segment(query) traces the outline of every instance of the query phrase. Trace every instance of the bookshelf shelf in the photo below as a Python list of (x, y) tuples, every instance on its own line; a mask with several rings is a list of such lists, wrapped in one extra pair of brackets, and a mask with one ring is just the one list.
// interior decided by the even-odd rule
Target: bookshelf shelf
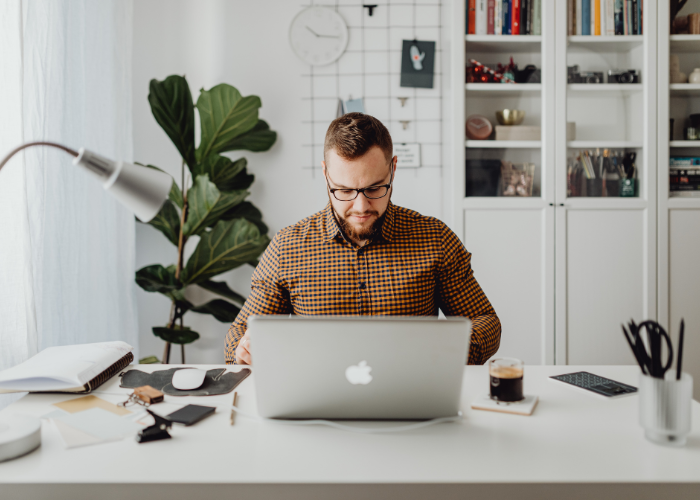
[(672, 53), (681, 52), (696, 52), (700, 51), (700, 35), (670, 35), (670, 49)]
[(629, 35), (607, 36), (592, 36), (572, 35), (567, 38), (569, 51), (575, 51), (579, 49), (584, 49), (589, 51), (604, 52), (613, 52), (628, 51), (643, 44), (644, 35)]
[(542, 88), (542, 84), (515, 84), (493, 83), (466, 83), (465, 88), (468, 92), (491, 93), (506, 95), (519, 95), (522, 93), (527, 92), (531, 93), (535, 92), (539, 93)]
[(467, 56), (471, 53), (496, 53), (507, 52), (512, 53), (535, 52), (540, 52), (542, 37), (533, 35), (465, 35), (466, 47), (466, 52)]
[(693, 96), (700, 95), (700, 84), (684, 83), (675, 83), (669, 85), (672, 96)]
[(487, 209), (544, 209), (547, 205), (544, 200), (539, 196), (527, 197), (494, 196), (492, 197), (466, 197), (462, 199), (461, 209), (476, 209), (480, 210)]
[(567, 87), (568, 91), (573, 93), (592, 94), (610, 93), (617, 94), (621, 93), (624, 94), (631, 94), (641, 92), (643, 89), (643, 84), (580, 84), (568, 84)]
[(503, 148), (516, 149), (540, 149), (542, 145), (541, 141), (510, 141), (500, 140), (502, 141), (494, 140), (466, 140), (466, 148), (486, 148), (499, 149)]
[(668, 143), (671, 148), (700, 148), (700, 140), (675, 140)]
[(620, 149), (624, 148), (635, 149), (643, 148), (643, 143), (640, 141), (567, 141), (567, 147), (573, 149), (579, 148), (583, 149), (598, 148), (611, 148)]

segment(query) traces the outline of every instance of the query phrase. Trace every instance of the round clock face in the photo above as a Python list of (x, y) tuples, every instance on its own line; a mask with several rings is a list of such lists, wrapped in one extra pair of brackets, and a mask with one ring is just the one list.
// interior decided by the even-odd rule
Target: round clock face
[(349, 38), (348, 29), (342, 17), (333, 9), (326, 7), (310, 7), (297, 14), (292, 22), (289, 33), (290, 43), (296, 55), (308, 64), (320, 66), (330, 64), (339, 58), (346, 49)]
[(466, 122), (466, 134), (469, 139), (478, 140), (485, 140), (490, 136), (493, 130), (492, 124), (490, 122), (487, 118), (481, 115), (470, 115)]

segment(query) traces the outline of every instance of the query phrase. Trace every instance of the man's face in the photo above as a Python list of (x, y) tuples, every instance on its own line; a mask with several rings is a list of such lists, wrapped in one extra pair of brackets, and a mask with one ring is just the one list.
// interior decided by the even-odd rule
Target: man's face
[[(357, 189), (387, 184), (392, 180), (392, 171), (395, 171), (396, 157), (392, 158), (391, 162), (387, 161), (380, 147), (374, 146), (362, 157), (352, 160), (348, 160), (341, 157), (333, 150), (328, 151), (326, 155), (329, 163), (323, 162), (323, 170), (329, 188), (352, 189)], [(369, 199), (363, 194), (359, 194), (353, 201), (340, 201), (328, 192), (331, 204), (340, 225), (347, 236), (356, 243), (366, 240), (376, 230), (378, 222), (385, 212), (388, 206), (393, 188), (391, 188), (385, 197), (377, 199)]]

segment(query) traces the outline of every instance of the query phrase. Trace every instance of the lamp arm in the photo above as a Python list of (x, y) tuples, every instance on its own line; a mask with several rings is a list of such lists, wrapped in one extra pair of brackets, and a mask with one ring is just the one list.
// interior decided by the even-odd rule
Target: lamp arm
[(60, 144), (51, 142), (39, 141), (25, 143), (19, 146), (13, 150), (0, 161), (0, 171), (6, 163), (17, 153), (22, 150), (29, 147), (36, 146), (51, 146), (62, 150), (76, 157), (80, 154), (76, 151)]

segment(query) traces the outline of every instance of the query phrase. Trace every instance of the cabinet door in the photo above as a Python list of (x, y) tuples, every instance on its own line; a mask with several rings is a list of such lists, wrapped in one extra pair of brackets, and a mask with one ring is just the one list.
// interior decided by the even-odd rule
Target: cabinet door
[(552, 364), (554, 349), (553, 321), (554, 317), (553, 240), (553, 208), (541, 202), (540, 207), (491, 209), (464, 209), (464, 240), (466, 248), (472, 253), (472, 266), (476, 278), (498, 314), (502, 325), (501, 345), (497, 355), (521, 358), (527, 364)]
[(649, 231), (654, 225), (649, 223), (647, 209), (591, 208), (556, 207), (556, 279), (557, 283), (556, 306), (556, 364), (590, 365), (601, 364), (634, 364), (634, 359), (622, 333), (621, 324), (625, 324), (632, 318), (638, 322), (655, 316), (655, 259)]

